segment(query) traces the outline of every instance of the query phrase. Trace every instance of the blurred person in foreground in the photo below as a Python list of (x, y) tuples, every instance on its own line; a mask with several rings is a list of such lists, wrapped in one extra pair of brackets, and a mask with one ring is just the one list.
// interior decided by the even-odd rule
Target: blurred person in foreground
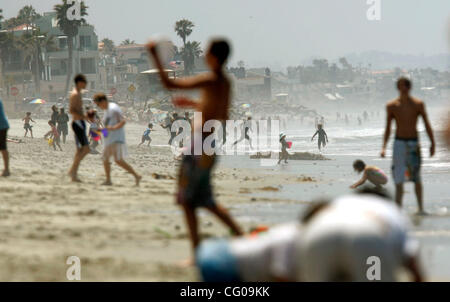
[[(297, 249), (298, 257), (297, 280), (312, 282), (355, 282), (382, 281), (389, 282), (401, 280), (401, 272), (407, 272), (413, 281), (419, 282), (423, 280), (422, 274), (418, 266), (418, 245), (416, 241), (408, 237), (408, 221), (395, 204), (380, 195), (361, 193), (339, 197), (331, 202), (321, 202), (311, 206), (304, 216), (301, 241)], [(380, 268), (370, 267), (375, 256), (379, 260)]]
[(403, 185), (405, 181), (411, 181), (415, 183), (415, 189), (418, 205), (418, 215), (425, 215), (423, 204), (423, 190), (421, 176), (420, 172), (422, 159), (417, 128), (418, 117), (422, 117), (425, 125), (426, 131), (431, 142), (430, 151), (430, 157), (434, 156), (435, 152), (435, 142), (432, 128), (427, 115), (425, 104), (420, 100), (410, 96), (410, 91), (412, 87), (411, 81), (406, 78), (400, 78), (397, 82), (397, 88), (399, 92), (399, 97), (389, 102), (386, 107), (387, 113), (387, 118), (386, 127), (381, 154), (381, 157), (385, 157), (385, 150), (390, 137), (392, 120), (396, 121), (396, 135), (393, 150), (393, 163), (392, 168), (393, 176), (396, 186), (396, 202), (401, 208), (403, 196)]
[(221, 239), (210, 239), (202, 242), (197, 250), (196, 257), (196, 263), (203, 281), (208, 282), (295, 282), (297, 277), (298, 257), (296, 250), (297, 244), (301, 238), (301, 230), (300, 223), (293, 222), (274, 227), (265, 233), (260, 234), (255, 237), (251, 237), (239, 238), (231, 240)]
[[(216, 203), (213, 197), (213, 190), (211, 182), (211, 174), (216, 161), (216, 154), (208, 155), (203, 148), (203, 143), (210, 134), (203, 132), (204, 124), (209, 121), (215, 120), (221, 122), (228, 120), (231, 89), (231, 83), (224, 71), (224, 67), (230, 52), (229, 43), (224, 40), (218, 39), (210, 42), (205, 58), (207, 64), (210, 68), (210, 72), (191, 77), (176, 79), (170, 79), (163, 66), (157, 50), (158, 44), (152, 41), (146, 46), (154, 62), (160, 73), (162, 83), (167, 89), (196, 90), (201, 91), (201, 98), (198, 102), (182, 97), (177, 98), (173, 100), (175, 106), (193, 109), (201, 113), (202, 119), (194, 119), (192, 144), (189, 150), (183, 157), (178, 178), (178, 188), (177, 203), (183, 208), (189, 230), (193, 251), (197, 248), (200, 242), (197, 213), (198, 208), (205, 208), (221, 220), (231, 230), (234, 235), (243, 235), (240, 228), (225, 208)], [(201, 155), (194, 155), (194, 147), (196, 143), (202, 147)]]
[(2, 155), (4, 165), (4, 169), (1, 175), (2, 177), (6, 177), (10, 176), (9, 163), (9, 154), (7, 148), (7, 133), (9, 129), (9, 125), (4, 109), (2, 100), (0, 100), (0, 152)]

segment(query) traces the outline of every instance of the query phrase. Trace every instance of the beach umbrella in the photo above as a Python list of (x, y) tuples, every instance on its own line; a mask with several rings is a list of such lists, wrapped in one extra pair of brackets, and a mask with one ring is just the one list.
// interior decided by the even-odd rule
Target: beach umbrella
[(33, 100), (29, 103), (32, 104), (46, 104), (46, 101), (42, 99), (36, 99), (34, 100)]
[(244, 109), (248, 109), (252, 106), (249, 104), (244, 104), (240, 106)]

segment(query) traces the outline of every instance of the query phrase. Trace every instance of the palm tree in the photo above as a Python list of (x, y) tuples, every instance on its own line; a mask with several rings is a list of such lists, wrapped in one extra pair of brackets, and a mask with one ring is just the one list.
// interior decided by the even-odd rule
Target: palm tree
[(192, 21), (185, 19), (183, 19), (176, 22), (175, 25), (174, 29), (177, 34), (183, 41), (183, 47), (186, 47), (186, 42), (187, 38), (192, 32), (195, 25)]
[(18, 13), (17, 18), (19, 22), (26, 25), (26, 32), (28, 33), (30, 28), (35, 26), (34, 25), (34, 21), (40, 16), (33, 7), (34, 6), (28, 5), (30, 6), (24, 6)]
[(127, 39), (121, 42), (122, 47), (123, 46), (131, 45), (135, 44), (135, 41), (133, 40)]
[[(3, 87), (4, 80), (3, 78), (4, 76), (3, 67), (8, 59), (10, 53), (12, 53), (14, 48), (14, 38), (13, 33), (1, 32), (0, 33), (0, 87)], [(2, 13), (3, 11), (4, 10), (0, 9), (0, 30), (2, 29), (1, 24), (3, 17)]]
[(3, 9), (0, 9), (0, 31), (2, 28), (2, 23), (4, 18), (3, 15)]
[(67, 10), (73, 5), (68, 3), (68, 0), (62, 0), (62, 4), (58, 4), (53, 7), (57, 15), (57, 22), (58, 26), (63, 33), (67, 36), (68, 56), (68, 69), (65, 90), (67, 92), (69, 88), (69, 84), (72, 76), (73, 70), (73, 55), (74, 39), (78, 34), (80, 26), (87, 23), (83, 17), (87, 16), (87, 7), (83, 1), (81, 1), (80, 6), (81, 10), (80, 13), (81, 19), (77, 20), (69, 20), (67, 17)]
[(105, 52), (110, 54), (114, 52), (115, 46), (114, 41), (110, 40), (112, 39), (105, 38), (101, 41), (104, 45), (104, 48), (103, 48)]
[(186, 43), (185, 47), (182, 48), (181, 53), (182, 54), (185, 65), (185, 73), (188, 74), (192, 74), (192, 73), (195, 68), (195, 59), (200, 57), (201, 56), (203, 52), (201, 48), (200, 43), (196, 41), (190, 41)]
[(40, 92), (40, 87), (41, 71), (44, 65), (42, 54), (43, 50), (47, 51), (45, 52), (56, 50), (56, 45), (54, 41), (54, 37), (50, 35), (50, 36), (46, 33), (42, 33), (39, 29), (35, 29), (31, 35), (33, 51), (32, 52), (32, 60), (31, 64), (33, 72), (34, 81), (35, 85), (35, 91), (39, 96)]
[(30, 63), (34, 54), (34, 43), (32, 35), (29, 33), (24, 33), (17, 41), (17, 47), (22, 53), (22, 87), (24, 92), (25, 90), (25, 71), (28, 65), (28, 70), (30, 67)]

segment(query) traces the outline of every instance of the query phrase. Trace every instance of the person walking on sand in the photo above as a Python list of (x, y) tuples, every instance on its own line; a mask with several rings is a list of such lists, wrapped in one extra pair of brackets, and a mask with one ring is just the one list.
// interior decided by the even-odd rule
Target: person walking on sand
[(33, 138), (33, 133), (32, 129), (31, 122), (36, 123), (32, 118), (31, 116), (31, 112), (27, 112), (25, 117), (21, 120), (24, 122), (24, 128), (25, 132), (24, 137), (27, 137), (28, 132), (30, 132), (31, 138)]
[(117, 104), (108, 101), (106, 95), (100, 93), (94, 96), (94, 103), (100, 108), (105, 111), (105, 114), (103, 124), (107, 131), (107, 135), (105, 135), (103, 158), (104, 167), (106, 175), (106, 180), (102, 185), (112, 185), (111, 176), (111, 168), (110, 159), (112, 156), (117, 164), (135, 177), (136, 186), (138, 186), (142, 177), (138, 174), (135, 171), (125, 160), (127, 156), (127, 148), (125, 138), (125, 130), (124, 128), (126, 121), (120, 108)]
[(87, 82), (85, 75), (78, 74), (74, 79), (75, 87), (71, 94), (69, 101), (69, 112), (72, 116), (72, 128), (74, 132), (77, 149), (71, 169), (69, 171), (69, 175), (73, 182), (80, 182), (78, 175), (78, 169), (81, 162), (85, 157), (90, 152), (89, 143), (86, 132), (86, 125), (85, 121), (86, 117), (83, 109), (82, 94), (82, 90), (86, 88)]
[(9, 125), (4, 109), (2, 100), (0, 100), (0, 152), (2, 155), (4, 165), (4, 169), (1, 175), (1, 176), (6, 177), (10, 176), (9, 163), (9, 154), (7, 148), (7, 133), (9, 129)]
[(55, 105), (54, 104), (51, 108), (52, 112), (51, 116), (51, 120), (55, 126), (57, 123), (58, 115), (59, 115), (57, 106)]
[(427, 115), (425, 105), (422, 101), (409, 95), (412, 85), (410, 80), (406, 78), (400, 78), (397, 82), (397, 88), (399, 91), (399, 97), (389, 102), (386, 107), (387, 113), (387, 118), (386, 127), (381, 154), (381, 157), (385, 157), (385, 151), (390, 136), (392, 120), (396, 121), (396, 135), (393, 150), (393, 161), (392, 170), (394, 179), (396, 186), (396, 201), (398, 206), (402, 206), (403, 190), (403, 183), (406, 181), (411, 181), (415, 183), (415, 189), (418, 205), (418, 214), (422, 215), (426, 214), (423, 205), (423, 190), (420, 172), (421, 166), (421, 156), (417, 125), (418, 119), (421, 115), (424, 121), (427, 134), (431, 142), (430, 151), (430, 157), (434, 156), (435, 152), (435, 142), (432, 128)]
[(61, 108), (57, 118), (57, 129), (60, 136), (62, 136), (64, 145), (66, 142), (66, 137), (68, 134), (68, 128), (69, 116), (65, 112), (64, 108)]
[(289, 147), (287, 142), (286, 141), (286, 136), (283, 132), (282, 134), (281, 132), (280, 137), (281, 150), (280, 157), (278, 162), (278, 166), (284, 159), (284, 161), (287, 165), (287, 159), (289, 158), (289, 154), (287, 150)]
[(247, 121), (244, 122), (241, 127), (241, 137), (233, 143), (233, 147), (234, 146), (244, 140), (247, 140), (249, 143), (250, 148), (253, 149), (251, 137), (250, 137), (248, 132), (251, 131), (253, 132), (252, 127), (252, 118), (250, 117), (248, 117)]
[(191, 155), (197, 138), (202, 139), (199, 143), (203, 144), (208, 135), (202, 131), (205, 122), (212, 120), (223, 122), (228, 120), (231, 84), (223, 69), (230, 52), (229, 44), (224, 40), (214, 40), (210, 44), (205, 57), (206, 63), (210, 67), (211, 72), (187, 78), (173, 80), (169, 78), (158, 55), (156, 43), (150, 42), (147, 47), (159, 71), (163, 85), (168, 89), (200, 90), (202, 98), (198, 103), (182, 96), (173, 100), (175, 106), (186, 108), (193, 108), (202, 114), (202, 120), (194, 120), (193, 131), (194, 143), (191, 147), (191, 154), (184, 154), (178, 179), (178, 194), (177, 203), (183, 208), (189, 229), (192, 246), (194, 253), (200, 242), (198, 224), (197, 209), (201, 207), (205, 208), (218, 217), (222, 222), (228, 226), (235, 235), (243, 235), (242, 231), (225, 209), (214, 201), (211, 180), (211, 175), (216, 159), (215, 154), (207, 155), (203, 149), (201, 155)]

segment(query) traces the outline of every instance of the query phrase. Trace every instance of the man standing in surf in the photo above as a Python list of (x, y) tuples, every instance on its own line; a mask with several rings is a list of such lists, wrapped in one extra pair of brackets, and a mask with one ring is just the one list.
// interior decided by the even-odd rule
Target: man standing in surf
[(397, 88), (399, 91), (399, 97), (391, 101), (387, 105), (387, 121), (382, 150), (381, 157), (385, 157), (385, 151), (390, 136), (392, 120), (396, 121), (396, 135), (393, 150), (393, 159), (392, 170), (394, 179), (396, 186), (396, 202), (401, 208), (403, 195), (403, 182), (412, 180), (415, 184), (415, 189), (418, 205), (418, 214), (422, 215), (426, 214), (423, 207), (423, 190), (420, 172), (421, 164), (421, 158), (420, 147), (417, 128), (417, 122), (420, 115), (423, 118), (428, 136), (431, 142), (430, 151), (431, 158), (435, 152), (435, 142), (432, 128), (427, 115), (424, 102), (409, 95), (412, 85), (410, 80), (406, 78), (400, 78), (397, 82)]
[(84, 158), (90, 152), (89, 143), (86, 133), (86, 125), (85, 121), (86, 117), (83, 109), (82, 90), (86, 88), (87, 82), (85, 76), (80, 74), (76, 76), (74, 80), (75, 84), (75, 87), (71, 94), (69, 102), (69, 112), (72, 116), (72, 128), (74, 132), (77, 148), (74, 159), (73, 164), (69, 172), (69, 176), (70, 176), (73, 182), (80, 182), (78, 175), (78, 170), (80, 163)]

